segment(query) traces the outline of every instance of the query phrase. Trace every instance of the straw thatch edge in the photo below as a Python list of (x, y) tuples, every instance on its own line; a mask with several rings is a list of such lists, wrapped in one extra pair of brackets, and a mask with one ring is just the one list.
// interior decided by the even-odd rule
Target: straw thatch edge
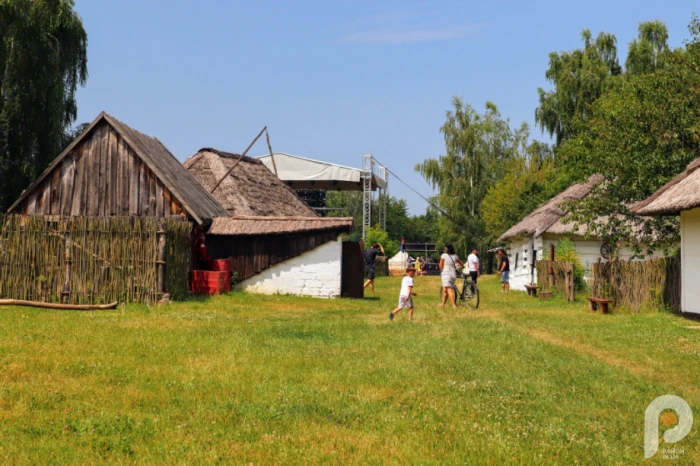
[(234, 217), (220, 217), (214, 219), (208, 234), (213, 235), (247, 236), (251, 235), (300, 233), (314, 231), (326, 231), (351, 232), (354, 226), (354, 219), (350, 217), (304, 217), (300, 216), (286, 217), (232, 216)]

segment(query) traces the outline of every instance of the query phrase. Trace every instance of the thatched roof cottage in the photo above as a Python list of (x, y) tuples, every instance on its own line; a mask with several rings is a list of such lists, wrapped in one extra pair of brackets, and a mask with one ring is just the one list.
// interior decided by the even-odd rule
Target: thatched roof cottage
[(241, 289), (268, 294), (291, 294), (324, 297), (340, 296), (345, 283), (359, 278), (349, 276), (342, 263), (343, 249), (342, 235), (353, 228), (353, 218), (321, 218), (298, 197), (294, 190), (281, 181), (259, 160), (205, 147), (187, 160), (183, 166), (220, 202), (230, 216), (215, 218), (207, 234), (208, 253), (215, 258), (230, 258)]
[[(604, 239), (589, 234), (586, 225), (577, 225), (567, 222), (567, 213), (566, 203), (586, 198), (597, 184), (603, 181), (602, 175), (593, 175), (586, 181), (573, 184), (561, 193), (541, 205), (522, 220), (505, 232), (497, 241), (507, 243), (506, 249), (511, 262), (510, 282), (512, 289), (525, 290), (525, 285), (537, 283), (537, 273), (535, 267), (535, 261), (549, 258), (549, 252), (552, 245), (556, 246), (561, 238), (569, 238), (575, 242), (577, 254), (586, 271), (585, 279), (592, 279), (592, 268), (596, 261), (611, 259), (615, 246), (607, 243)], [(617, 252), (619, 259), (626, 260), (632, 258), (632, 252), (621, 247)]]
[(697, 285), (700, 281), (700, 158), (697, 158), (687, 166), (686, 170), (670, 181), (650, 197), (634, 206), (631, 211), (639, 215), (657, 216), (672, 215), (681, 215), (681, 310), (685, 313), (700, 314), (700, 289)]

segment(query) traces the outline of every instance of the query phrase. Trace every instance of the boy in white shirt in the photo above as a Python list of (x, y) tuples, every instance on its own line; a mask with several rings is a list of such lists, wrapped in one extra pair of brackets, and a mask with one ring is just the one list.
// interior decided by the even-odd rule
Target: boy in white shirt
[(414, 279), (416, 271), (415, 267), (411, 266), (406, 269), (406, 274), (403, 278), (399, 299), (398, 307), (389, 314), (389, 320), (393, 320), (394, 316), (403, 309), (408, 308), (409, 310), (409, 320), (411, 320), (414, 312), (414, 307), (412, 297), (418, 295), (413, 291)]
[(469, 274), (473, 282), (477, 284), (477, 280), (480, 275), (480, 265), (478, 256), (478, 252), (477, 248), (473, 248), (472, 253), (468, 256), (467, 261)]

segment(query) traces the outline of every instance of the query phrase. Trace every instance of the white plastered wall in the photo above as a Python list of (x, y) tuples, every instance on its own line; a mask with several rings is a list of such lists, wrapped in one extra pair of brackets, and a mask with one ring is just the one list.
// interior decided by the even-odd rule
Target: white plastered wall
[[(511, 269), (509, 277), (509, 281), (511, 289), (515, 290), (526, 291), (525, 285), (529, 284), (533, 281), (532, 258), (533, 243), (536, 249), (538, 242), (531, 236), (518, 237), (508, 241), (507, 248)], [(536, 271), (534, 271), (534, 278), (536, 283)], [(538, 260), (541, 255), (538, 254)]]
[(341, 296), (342, 258), (342, 239), (339, 235), (337, 240), (326, 243), (308, 252), (278, 264), (256, 275), (245, 280), (236, 286), (237, 289), (253, 293), (264, 294), (283, 294), (324, 298), (333, 298)]
[[(531, 251), (533, 247), (537, 252), (537, 260), (548, 260), (550, 253), (550, 245), (557, 246), (558, 242), (562, 237), (558, 235), (549, 235), (545, 234), (533, 239), (533, 236), (519, 237), (508, 241), (507, 249), (511, 263), (510, 285), (512, 289), (525, 291), (525, 285), (530, 284), (533, 276), (536, 284), (538, 279), (536, 269), (531, 276)], [(600, 252), (603, 241), (596, 239), (572, 238), (576, 247), (577, 255), (585, 270), (584, 280), (592, 284), (593, 274), (593, 266), (599, 258), (604, 261)], [(632, 252), (622, 247), (618, 254), (619, 260), (629, 260), (632, 256)], [(663, 252), (659, 251), (644, 259), (649, 259), (663, 257)], [(698, 244), (698, 251), (700, 254), (700, 238)]]
[(700, 314), (700, 208), (696, 208), (688, 211), (681, 212), (681, 275), (682, 279), (681, 308), (684, 313)]

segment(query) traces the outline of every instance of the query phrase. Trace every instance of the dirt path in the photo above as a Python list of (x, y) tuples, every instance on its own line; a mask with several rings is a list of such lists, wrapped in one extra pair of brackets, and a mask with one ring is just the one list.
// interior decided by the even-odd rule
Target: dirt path
[(687, 378), (684, 373), (667, 369), (659, 370), (631, 360), (623, 358), (612, 352), (598, 348), (569, 339), (565, 339), (545, 330), (518, 325), (510, 321), (503, 315), (493, 311), (479, 313), (478, 318), (484, 318), (501, 323), (505, 326), (519, 330), (537, 339), (559, 347), (566, 348), (594, 358), (606, 364), (623, 369), (632, 374), (660, 384), (669, 384), (682, 389), (685, 394), (691, 394), (695, 396), (700, 396), (700, 389), (695, 386), (695, 382)]

